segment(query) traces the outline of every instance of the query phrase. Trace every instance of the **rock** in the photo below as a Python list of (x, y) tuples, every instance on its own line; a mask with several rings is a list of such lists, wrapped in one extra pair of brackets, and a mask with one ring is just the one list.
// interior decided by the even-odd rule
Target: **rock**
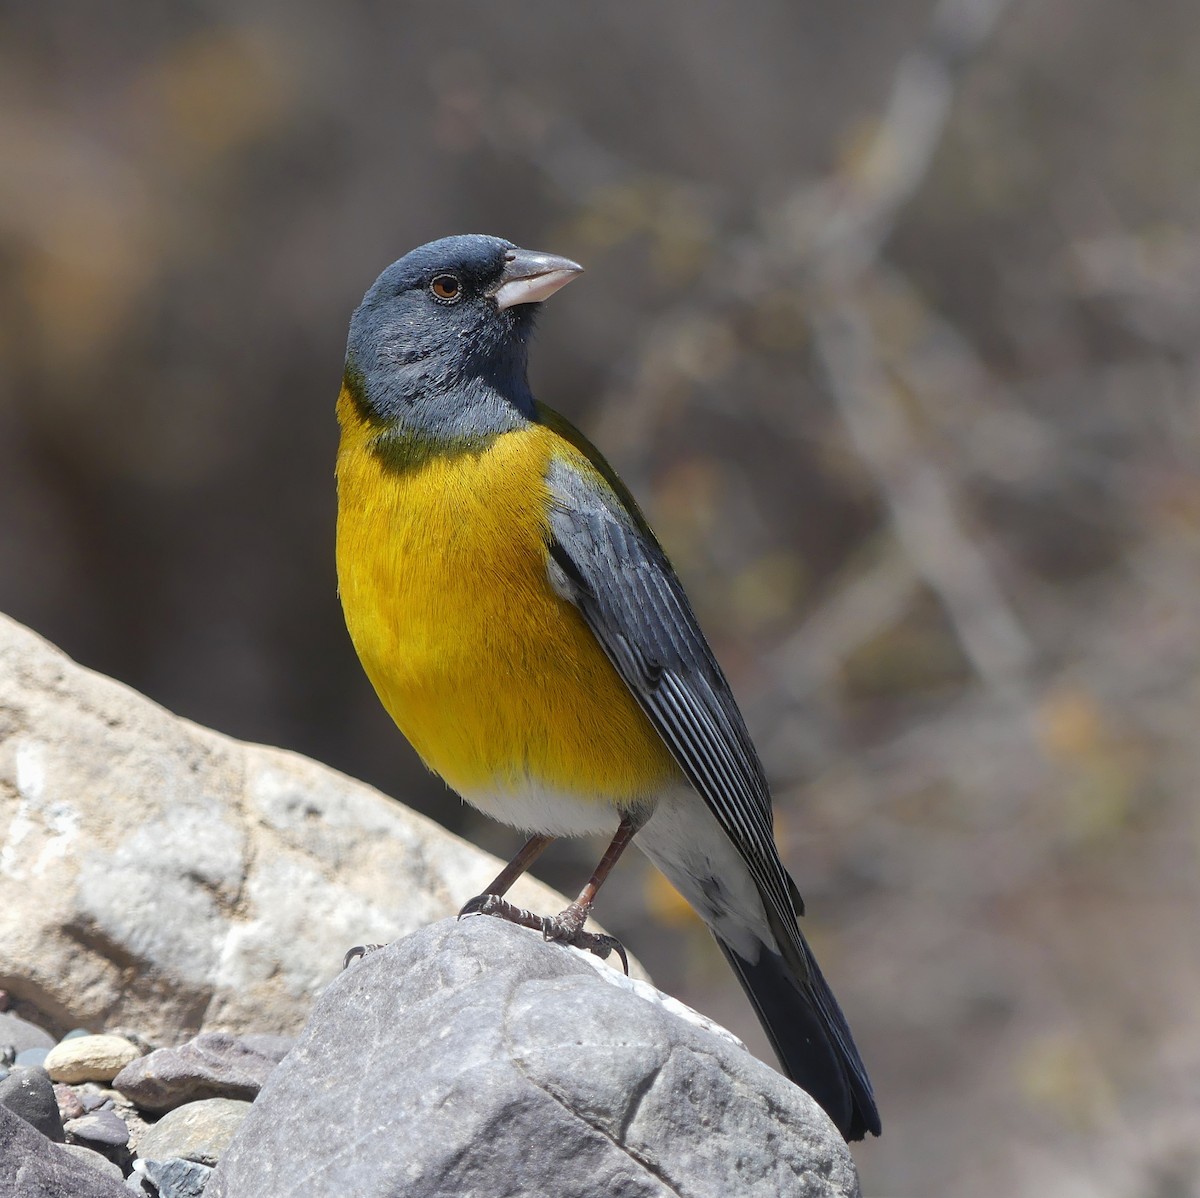
[(107, 1148), (124, 1147), (129, 1141), (130, 1135), (129, 1128), (114, 1110), (100, 1110), (71, 1120), (64, 1125), (65, 1132), (75, 1140), (103, 1146)]
[(247, 1049), (259, 1056), (278, 1064), (295, 1045), (297, 1037), (290, 1035), (286, 1036), (261, 1033), (247, 1033), (237, 1037), (238, 1042)]
[(141, 1056), (140, 1050), (128, 1040), (116, 1035), (87, 1035), (64, 1040), (51, 1049), (43, 1065), (53, 1080), (71, 1084), (88, 1081), (109, 1082), (126, 1066)]
[(295, 1041), (291, 1037), (253, 1036), (241, 1037), (216, 1032), (203, 1033), (177, 1048), (160, 1049), (127, 1065), (114, 1080), (114, 1086), (140, 1107), (152, 1111), (165, 1111), (191, 1100), (210, 1097), (226, 1097), (253, 1100), (271, 1071)]
[(159, 1198), (201, 1198), (213, 1172), (212, 1168), (194, 1161), (176, 1158), (163, 1161), (147, 1160), (143, 1162), (145, 1173), (158, 1189)]
[(99, 1152), (82, 1145), (68, 1143), (63, 1145), (63, 1149), (76, 1159), (82, 1161), (90, 1167), (120, 1183), (124, 1181), (124, 1175), (120, 1167)]
[[(80, 667), (28, 630), (0, 616), (0, 943), (4, 945), (5, 983), (16, 998), (36, 995), (39, 1008), (60, 1025), (131, 1026), (159, 1042), (178, 1043), (198, 1031), (245, 1028), (285, 1033), (296, 1032), (351, 945), (394, 938), (454, 912), (499, 871), (499, 862), (370, 788), (293, 753), (241, 743), (182, 720), (115, 682)], [(509, 896), (522, 905), (545, 911), (561, 910), (565, 899), (524, 878)]]
[(50, 1050), (43, 1047), (31, 1047), (17, 1053), (14, 1064), (18, 1066), (28, 1068), (42, 1068)]
[(4, 1055), (2, 1050), (6, 1048), (13, 1049), (8, 1063), (13, 1063), (17, 1054), (27, 1049), (36, 1048), (51, 1049), (55, 1044), (54, 1038), (41, 1028), (11, 1012), (0, 1012), (0, 1055)]
[(53, 1086), (47, 1073), (39, 1067), (16, 1067), (0, 1084), (0, 1105), (19, 1116), (49, 1139), (59, 1143), (64, 1141), (64, 1131)]
[(320, 1177), (320, 1192), (370, 1198), (464, 1194), (550, 1194), (563, 1198), (599, 1195), (846, 1198), (859, 1193), (853, 1161), (834, 1126), (810, 1097), (726, 1037), (638, 996), (619, 974), (598, 970), (582, 955), (498, 920), (478, 918), (436, 924), (363, 959), (337, 978), (321, 998), (297, 1046), (274, 1071), (217, 1167), (205, 1198), (275, 1198), (313, 1192), (313, 1178)]
[(91, 1112), (105, 1106), (112, 1107), (114, 1098), (114, 1091), (91, 1086), (84, 1084), (77, 1092), (81, 1104), (86, 1112)]
[(161, 1159), (180, 1157), (210, 1165), (215, 1164), (226, 1148), (235, 1131), (252, 1107), (248, 1102), (224, 1098), (212, 1098), (186, 1104), (171, 1111), (144, 1132), (137, 1146), (139, 1156), (145, 1159)]
[(60, 1116), (65, 1121), (83, 1116), (88, 1111), (79, 1095), (71, 1086), (59, 1083), (53, 1087)]
[(63, 1146), (54, 1144), (5, 1107), (0, 1106), (0, 1197), (5, 1198), (129, 1198), (129, 1191), (102, 1168), (71, 1153)]

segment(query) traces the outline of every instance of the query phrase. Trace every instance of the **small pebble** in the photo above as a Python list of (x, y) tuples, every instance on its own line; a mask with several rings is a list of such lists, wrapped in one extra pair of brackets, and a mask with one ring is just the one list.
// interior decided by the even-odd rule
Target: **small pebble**
[(171, 1158), (166, 1160), (147, 1159), (143, 1161), (146, 1176), (157, 1186), (160, 1198), (201, 1198), (213, 1170), (210, 1166), (181, 1158)]
[(71, 1120), (65, 1124), (65, 1132), (76, 1140), (108, 1147), (124, 1147), (129, 1141), (130, 1135), (128, 1127), (120, 1117), (112, 1110), (100, 1110)]
[(45, 1067), (55, 1081), (74, 1083), (89, 1081), (110, 1082), (124, 1067), (142, 1055), (137, 1047), (122, 1037), (110, 1035), (88, 1035), (63, 1041), (52, 1048), (45, 1060)]
[(93, 1034), (88, 1029), (80, 1028), (75, 1028), (65, 1034), (61, 1039), (63, 1041), (85, 1037)]
[(139, 1156), (150, 1159), (180, 1157), (206, 1164), (215, 1165), (251, 1106), (248, 1101), (214, 1098), (189, 1103), (170, 1111), (142, 1135), (137, 1146)]
[(111, 1094), (95, 1090), (85, 1090), (78, 1093), (84, 1112), (90, 1112), (104, 1108), (110, 1109), (114, 1106)]
[(53, 1086), (60, 1115), (64, 1121), (78, 1118), (85, 1114), (86, 1110), (80, 1095), (70, 1086), (61, 1083), (57, 1083)]
[(70, 1144), (65, 1144), (61, 1147), (72, 1155), (85, 1162), (90, 1166), (119, 1182), (125, 1178), (119, 1166), (98, 1152), (82, 1145)]
[(17, 1053), (14, 1064), (18, 1066), (29, 1068), (34, 1067), (43, 1067), (50, 1050), (43, 1047), (34, 1047), (25, 1049)]
[(0, 1084), (0, 1104), (19, 1116), (54, 1142), (62, 1143), (65, 1138), (61, 1119), (53, 1086), (46, 1072), (40, 1068), (16, 1068)]

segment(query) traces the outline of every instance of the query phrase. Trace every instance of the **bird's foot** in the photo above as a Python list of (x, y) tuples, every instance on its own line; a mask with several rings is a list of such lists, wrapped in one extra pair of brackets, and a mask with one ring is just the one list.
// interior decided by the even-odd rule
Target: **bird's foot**
[(605, 960), (614, 950), (620, 958), (624, 972), (628, 975), (628, 961), (624, 948), (616, 938), (606, 935), (588, 932), (583, 929), (590, 910), (585, 904), (573, 903), (557, 916), (541, 916), (519, 907), (494, 894), (484, 894), (469, 900), (460, 911), (459, 918), (474, 914), (491, 915), (542, 933), (545, 940), (565, 944), (591, 952)]
[(527, 927), (540, 929), (539, 917), (510, 903), (497, 894), (483, 893), (469, 900), (460, 910), (457, 917), (460, 920), (466, 916), (478, 914), (494, 916)]
[(362, 945), (354, 946), (348, 950), (343, 959), (342, 970), (344, 971), (355, 961), (363, 958), (372, 953), (386, 946), (380, 944), (372, 943)]
[(584, 926), (590, 912), (590, 905), (574, 902), (556, 916), (541, 918), (541, 929), (546, 940), (570, 945), (593, 953), (605, 960), (614, 950), (621, 961), (624, 972), (627, 976), (629, 972), (627, 955), (622, 945), (615, 937), (585, 931)]

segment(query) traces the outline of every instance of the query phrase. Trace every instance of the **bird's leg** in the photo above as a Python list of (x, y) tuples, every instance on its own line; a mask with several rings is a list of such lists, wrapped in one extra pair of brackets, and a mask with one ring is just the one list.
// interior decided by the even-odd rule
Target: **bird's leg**
[[(508, 904), (501, 898), (516, 880), (525, 872), (555, 837), (538, 834), (532, 837), (514, 858), (488, 886), (484, 893), (470, 900), (459, 913), (458, 918), (474, 913), (505, 915), (504, 908), (524, 918), (512, 918), (512, 922), (517, 922), (538, 930), (542, 929), (542, 918)], [(344, 956), (342, 969), (347, 969), (352, 962), (363, 958), (385, 946), (373, 943), (353, 947)]]
[[(493, 914), (527, 926), (540, 928), (540, 923), (526, 922), (541, 919), (504, 901), (502, 897), (519, 877), (526, 872), (555, 837), (535, 833), (512, 860), (485, 889), (483, 893), (469, 900), (459, 912), (458, 918), (473, 914)], [(517, 914), (523, 915), (526, 919), (513, 918)]]
[(546, 940), (567, 944), (590, 951), (603, 958), (616, 951), (627, 975), (628, 961), (623, 947), (614, 937), (586, 932), (584, 927), (599, 889), (621, 855), (648, 818), (648, 812), (623, 815), (617, 831), (596, 868), (575, 901), (556, 916), (541, 916), (517, 907), (500, 897), (551, 841), (552, 837), (534, 836), (492, 884), (485, 893), (469, 901), (459, 915), (488, 914), (542, 932)]
[(623, 815), (616, 833), (593, 873), (574, 902), (556, 916), (543, 918), (541, 928), (545, 939), (568, 944), (592, 952), (604, 959), (612, 951), (616, 951), (621, 960), (624, 971), (628, 975), (628, 960), (622, 945), (614, 937), (586, 932), (584, 928), (599, 889), (624, 851), (645, 822), (648, 813)]

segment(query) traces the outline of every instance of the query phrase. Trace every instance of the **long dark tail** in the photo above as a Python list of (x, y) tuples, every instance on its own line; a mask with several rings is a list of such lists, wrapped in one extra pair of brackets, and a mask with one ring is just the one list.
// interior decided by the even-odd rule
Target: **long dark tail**
[(718, 938), (718, 942), (751, 1001), (787, 1076), (814, 1098), (828, 1114), (847, 1141), (860, 1140), (869, 1132), (878, 1136), (882, 1128), (871, 1085), (847, 1023), (803, 936), (799, 939), (808, 965), (808, 980), (800, 981), (779, 953), (762, 944), (757, 962), (748, 962)]

